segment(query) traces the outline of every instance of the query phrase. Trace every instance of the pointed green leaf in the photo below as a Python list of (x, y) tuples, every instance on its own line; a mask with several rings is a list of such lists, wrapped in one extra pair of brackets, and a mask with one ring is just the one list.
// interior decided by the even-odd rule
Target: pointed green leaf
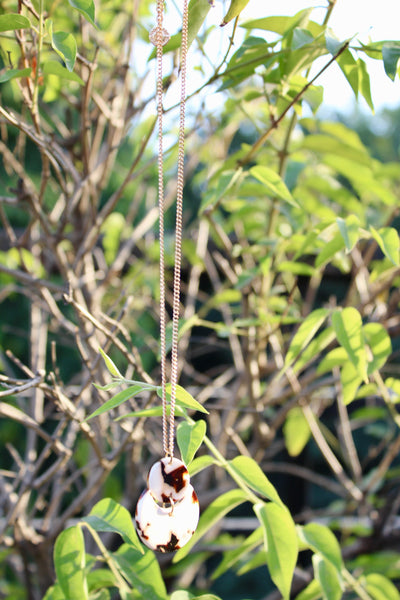
[[(161, 405), (133, 411), (128, 413), (120, 416), (115, 419), (117, 422), (124, 419), (129, 418), (138, 418), (159, 417), (163, 415), (163, 409)], [(175, 406), (175, 415), (180, 416), (184, 416), (183, 410), (179, 406)], [(171, 415), (170, 414), (170, 406), (167, 404), (166, 411), (167, 416)]]
[(84, 16), (87, 21), (97, 28), (95, 21), (95, 6), (93, 0), (68, 0), (70, 5), (77, 10)]
[(17, 13), (9, 13), (0, 15), (0, 32), (10, 31), (15, 30), (28, 28), (32, 27), (30, 21), (27, 17)]
[(13, 79), (18, 78), (25, 77), (29, 77), (31, 73), (31, 68), (26, 68), (24, 69), (9, 69), (4, 72), (5, 73), (0, 74), (0, 83), (4, 83)]
[(340, 347), (334, 349), (327, 353), (319, 363), (317, 369), (318, 376), (327, 372), (331, 372), (335, 368), (344, 365), (348, 360), (347, 353), (345, 349)]
[(223, 517), (237, 506), (249, 500), (245, 491), (238, 489), (233, 489), (217, 497), (205, 510), (200, 517), (199, 523), (196, 531), (187, 544), (182, 548), (178, 550), (174, 557), (173, 562), (177, 562), (187, 556), (192, 548), (201, 538), (206, 533)]
[(204, 595), (194, 597), (193, 600), (221, 600), (221, 598), (212, 594), (202, 594)]
[(345, 248), (345, 243), (342, 235), (339, 233), (334, 236), (334, 238), (326, 243), (319, 253), (316, 259), (315, 264), (316, 267), (320, 267), (326, 263), (332, 260), (334, 256)]
[(364, 61), (358, 58), (358, 64), (359, 86), (359, 90), (361, 94), (365, 100), (372, 111), (374, 111), (374, 106), (371, 93), (370, 77), (368, 72), (367, 67)]
[(264, 529), (265, 535), (265, 543), (267, 551), (267, 565), (272, 579), (282, 595), (284, 600), (289, 600), (292, 580), (295, 567), (297, 562), (298, 550), (298, 544), (296, 528), (292, 518), (287, 508), (273, 503), (261, 503), (254, 506), (254, 510), (258, 518)]
[(301, 592), (296, 596), (295, 600), (321, 600), (322, 595), (320, 583), (314, 578), (307, 587)]
[(324, 322), (329, 312), (327, 309), (321, 308), (313, 311), (306, 317), (293, 337), (286, 355), (285, 360), (284, 369), (287, 369), (299, 356), (302, 351), (311, 341)]
[(191, 477), (200, 472), (206, 468), (210, 466), (218, 464), (215, 458), (209, 455), (204, 455), (195, 458), (188, 467), (188, 470)]
[(44, 600), (66, 600), (66, 598), (61, 588), (58, 584), (54, 584), (56, 585), (49, 587), (43, 599)]
[(310, 361), (314, 361), (331, 343), (336, 338), (332, 327), (327, 327), (313, 338), (302, 352), (299, 358), (292, 367), (292, 370), (296, 373), (300, 372)]
[(250, 173), (252, 176), (263, 184), (267, 193), (274, 198), (279, 198), (298, 208), (298, 204), (292, 195), (284, 182), (278, 173), (269, 168), (262, 165), (258, 165), (250, 168)]
[(363, 381), (363, 379), (357, 369), (350, 361), (346, 361), (342, 367), (340, 372), (340, 376), (343, 394), (343, 403), (346, 405), (350, 404), (355, 398), (359, 388)]
[(310, 523), (302, 527), (298, 527), (297, 529), (300, 540), (309, 548), (323, 557), (332, 563), (339, 574), (343, 566), (343, 561), (339, 542), (331, 530), (327, 527), (318, 523)]
[[(209, 414), (207, 410), (198, 402), (194, 399), (190, 393), (181, 386), (177, 384), (176, 389), (176, 404), (184, 408), (190, 409), (204, 413)], [(170, 383), (166, 385), (167, 400), (171, 401), (170, 400), (171, 384)], [(157, 390), (157, 395), (162, 399), (162, 387), (158, 385)]]
[(146, 548), (144, 554), (139, 554), (137, 550), (130, 545), (124, 544), (113, 554), (113, 559), (118, 565), (124, 576), (135, 590), (135, 599), (138, 593), (140, 599), (151, 600), (168, 600), (168, 596), (165, 585), (157, 559), (152, 551)]
[(78, 598), (84, 600), (88, 600), (88, 591), (85, 573), (85, 548), (83, 534), (80, 525), (76, 525), (66, 529), (60, 533), (55, 543), (54, 550), (54, 564), (58, 582), (64, 594), (67, 599)]
[(371, 232), (376, 241), (379, 245), (382, 251), (389, 260), (396, 266), (400, 265), (399, 253), (400, 245), (398, 232), (393, 228), (389, 227), (385, 227), (377, 230), (371, 225)]
[(193, 594), (185, 590), (177, 590), (171, 594), (170, 600), (192, 600), (194, 596), (193, 595)]
[(177, 428), (176, 435), (178, 444), (183, 462), (187, 465), (191, 463), (197, 451), (203, 442), (206, 432), (207, 426), (205, 420), (200, 420), (192, 424), (185, 421), (182, 421)]
[(75, 72), (71, 72), (61, 64), (57, 61), (49, 60), (44, 63), (42, 69), (43, 74), (48, 75), (54, 75), (62, 79), (63, 79), (75, 82), (81, 85), (85, 85), (83, 81)]
[(222, 21), (221, 26), (225, 26), (229, 22), (238, 16), (245, 7), (248, 4), (249, 0), (231, 0), (229, 8)]
[(126, 389), (119, 392), (114, 396), (107, 401), (101, 406), (97, 409), (89, 416), (84, 420), (87, 421), (93, 418), (111, 410), (117, 407), (131, 398), (141, 393), (146, 391), (155, 390), (157, 386), (153, 386), (146, 383), (142, 383), (138, 382), (137, 384), (131, 386)]
[(366, 585), (365, 586), (368, 593), (373, 600), (400, 600), (400, 593), (392, 582), (386, 577), (378, 573), (371, 573), (365, 576)]
[(143, 555), (143, 548), (139, 540), (132, 522), (132, 517), (126, 508), (109, 498), (104, 498), (97, 503), (92, 509), (87, 517), (83, 518), (83, 522), (88, 523), (95, 531), (102, 532), (115, 532), (122, 536), (125, 542), (133, 546), (138, 551)]
[(282, 506), (283, 504), (274, 486), (270, 482), (260, 467), (254, 459), (250, 457), (240, 455), (229, 461), (230, 466), (234, 469), (235, 473), (240, 476), (243, 481), (253, 490), (272, 501)]
[(318, 555), (314, 555), (312, 560), (316, 579), (318, 580), (321, 586), (322, 594), (324, 600), (341, 600), (343, 595), (340, 578), (336, 569), (331, 562)]
[(358, 217), (354, 215), (351, 215), (345, 219), (339, 217), (336, 219), (341, 234), (345, 243), (346, 249), (349, 253), (353, 249), (355, 245), (358, 241), (360, 236), (360, 223)]
[(75, 38), (71, 33), (61, 32), (57, 32), (52, 34), (52, 46), (56, 51), (65, 63), (66, 66), (69, 71), (73, 70), (75, 63), (77, 51), (77, 46)]
[(112, 376), (118, 379), (123, 379), (122, 375), (110, 357), (100, 348), (99, 347), (99, 351), (104, 360), (105, 363), (108, 370)]
[(240, 543), (238, 547), (225, 551), (223, 555), (223, 559), (215, 570), (212, 575), (212, 579), (216, 579), (226, 572), (227, 570), (232, 568), (241, 558), (253, 550), (263, 542), (263, 527), (259, 527), (253, 531), (243, 543)]
[(394, 80), (397, 73), (397, 67), (400, 56), (400, 41), (391, 41), (389, 42), (385, 42), (382, 48), (382, 56), (384, 64), (384, 68), (386, 73), (390, 79)]
[(372, 359), (368, 364), (368, 373), (371, 374), (376, 370), (381, 369), (392, 352), (392, 346), (390, 337), (384, 326), (379, 323), (369, 323), (364, 326), (362, 331), (365, 342), (370, 348), (372, 355)]
[(343, 51), (337, 59), (337, 62), (351, 87), (357, 99), (359, 90), (359, 80), (358, 65), (351, 52), (348, 48), (347, 50)]
[(360, 313), (353, 307), (347, 307), (342, 310), (336, 311), (332, 316), (332, 324), (339, 342), (345, 349), (351, 362), (354, 366), (362, 379), (366, 382), (368, 381), (367, 370), (367, 356), (362, 333), (362, 321)]
[(288, 451), (289, 455), (294, 457), (299, 455), (303, 450), (309, 441), (311, 433), (308, 423), (300, 407), (295, 407), (288, 412), (283, 429), (285, 444)]

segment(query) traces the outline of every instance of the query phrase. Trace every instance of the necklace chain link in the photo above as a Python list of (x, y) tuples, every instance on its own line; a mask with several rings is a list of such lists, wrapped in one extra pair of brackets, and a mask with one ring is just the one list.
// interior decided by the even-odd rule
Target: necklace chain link
[(175, 249), (174, 262), (172, 322), (171, 368), (170, 379), (171, 384), (170, 393), (170, 416), (168, 421), (167, 410), (166, 344), (166, 287), (165, 280), (164, 217), (165, 209), (164, 186), (163, 139), (163, 47), (166, 40), (166, 32), (163, 27), (164, 9), (164, 0), (157, 0), (157, 20), (156, 31), (151, 34), (157, 48), (157, 87), (156, 91), (157, 101), (158, 129), (158, 195), (159, 217), (159, 234), (160, 252), (159, 256), (160, 276), (160, 343), (161, 365), (162, 402), (163, 418), (162, 422), (163, 432), (163, 449), (166, 455), (172, 457), (174, 452), (175, 424), (175, 410), (176, 390), (178, 375), (178, 349), (180, 301), (182, 237), (183, 226), (182, 221), (184, 177), (186, 96), (187, 53), (188, 47), (188, 0), (183, 0), (180, 76), (181, 85), (180, 94), (180, 103), (176, 197)]

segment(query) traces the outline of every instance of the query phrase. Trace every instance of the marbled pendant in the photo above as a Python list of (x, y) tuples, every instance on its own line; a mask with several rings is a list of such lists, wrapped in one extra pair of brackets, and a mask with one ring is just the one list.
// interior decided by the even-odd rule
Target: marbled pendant
[(141, 494), (136, 507), (135, 520), (138, 534), (143, 543), (150, 548), (162, 552), (171, 552), (177, 550), (186, 544), (193, 534), (197, 526), (199, 518), (199, 504), (197, 496), (190, 482), (189, 474), (184, 464), (177, 458), (164, 458), (155, 463), (150, 470), (148, 477), (148, 489)]

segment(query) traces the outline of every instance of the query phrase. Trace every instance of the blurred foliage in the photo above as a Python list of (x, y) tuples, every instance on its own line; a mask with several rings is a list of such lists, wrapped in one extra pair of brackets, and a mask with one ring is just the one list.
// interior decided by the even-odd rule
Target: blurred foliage
[[(317, 79), (336, 62), (355, 95), (373, 108), (367, 60), (379, 60), (387, 74), (398, 85), (399, 41), (338, 40), (328, 24), (335, 2), (327, 2), (322, 22), (310, 8), (293, 15), (270, 16), (267, 2), (256, 19), (247, 22), (239, 15), (247, 0), (232, 0), (212, 8), (207, 0), (191, 0), (189, 30), (191, 45), (187, 129), (183, 259), (177, 445), (188, 467), (203, 508), (198, 530), (190, 542), (173, 556), (157, 558), (139, 544), (131, 519), (149, 466), (162, 455), (159, 383), (159, 258), (153, 49), (147, 39), (155, 17), (154, 1), (71, 0), (63, 2), (0, 2), (0, 311), (0, 439), (2, 459), (0, 470), (0, 597), (12, 600), (121, 599), (232, 599), (399, 599), (399, 590), (399, 326), (399, 109), (385, 109), (372, 116), (355, 108), (353, 114), (320, 118), (324, 90)], [(164, 51), (167, 305), (170, 311), (174, 248), (180, 23), (179, 7), (166, 3), (166, 20), (173, 36)]]

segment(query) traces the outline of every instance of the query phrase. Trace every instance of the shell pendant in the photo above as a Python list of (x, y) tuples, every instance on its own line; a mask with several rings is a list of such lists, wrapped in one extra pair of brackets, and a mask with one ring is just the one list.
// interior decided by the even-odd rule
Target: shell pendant
[(164, 553), (177, 550), (186, 544), (192, 536), (197, 526), (199, 518), (199, 504), (197, 496), (190, 482), (189, 472), (183, 462), (176, 458), (166, 457), (156, 462), (150, 470), (147, 480), (147, 489), (142, 492), (137, 504), (135, 514), (136, 529), (142, 542), (151, 549)]

